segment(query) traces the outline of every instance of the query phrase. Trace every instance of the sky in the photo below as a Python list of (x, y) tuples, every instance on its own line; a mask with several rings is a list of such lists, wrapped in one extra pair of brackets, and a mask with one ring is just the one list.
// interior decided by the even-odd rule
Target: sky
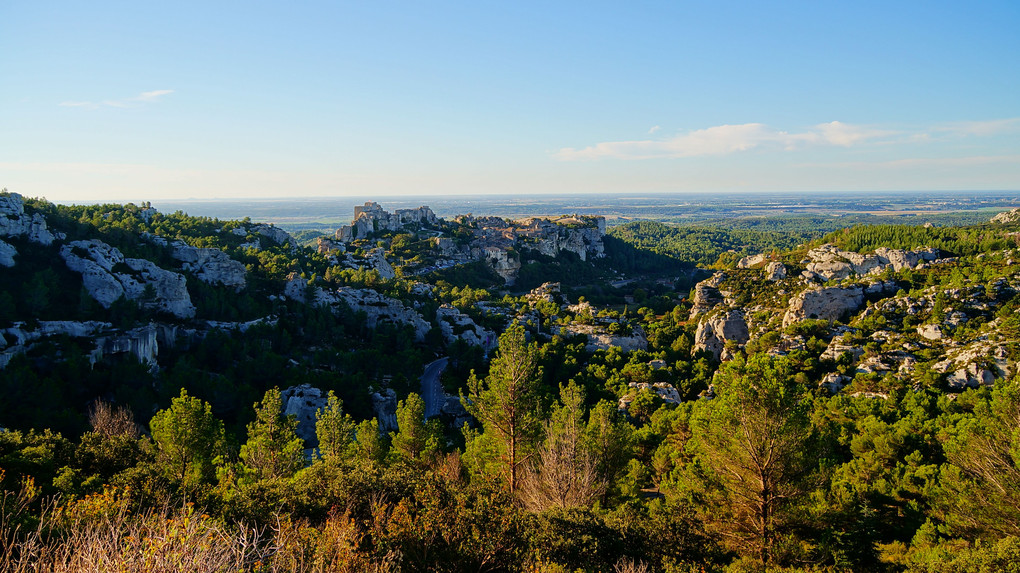
[(0, 188), (57, 202), (464, 194), (909, 191), (922, 190), (1020, 190), (1020, 1), (707, 2), (586, 2), (214, 1), (143, 2), (6, 0), (0, 3)]

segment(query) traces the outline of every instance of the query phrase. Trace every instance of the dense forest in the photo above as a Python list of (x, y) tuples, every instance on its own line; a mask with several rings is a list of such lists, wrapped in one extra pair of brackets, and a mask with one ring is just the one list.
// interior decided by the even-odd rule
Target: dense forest
[[(146, 212), (138, 205), (61, 206), (31, 199), (24, 206), (65, 237), (48, 246), (15, 235), (2, 238), (17, 251), (16, 264), (0, 271), (0, 330), (7, 336), (55, 321), (103, 321), (119, 334), (154, 324), (174, 326), (174, 344), (161, 345), (155, 364), (124, 354), (94, 357), (91, 340), (63, 335), (44, 339), (9, 358), (0, 375), (0, 568), (7, 571), (790, 571), (1020, 571), (1020, 390), (1014, 377), (1020, 352), (1020, 260), (1014, 223), (963, 227), (855, 226), (825, 234), (820, 231), (688, 228), (641, 222), (612, 229), (598, 261), (534, 255), (524, 261), (517, 286), (506, 286), (482, 263), (387, 279), (367, 268), (341, 268), (320, 251), (258, 238), (252, 223)], [(98, 238), (122, 252), (184, 273), (196, 314), (186, 319), (170, 317), (144, 297), (101, 306), (57, 254), (61, 243)], [(312, 294), (340, 288), (371, 290), (407, 304), (431, 325), (422, 337), (406, 324), (377, 323), (342, 303), (326, 305)], [(221, 251), (244, 265), (247, 283), (240, 291), (203, 282), (173, 259), (173, 250), (150, 235)], [(494, 350), (444, 337), (437, 314), (444, 304), (499, 334)], [(441, 382), (464, 412), (430, 417), (418, 377), (439, 356), (450, 359)], [(284, 414), (284, 391), (306, 383), (329, 397), (310, 422)], [(803, 318), (790, 309), (816, 290), (861, 299), (830, 317)], [(349, 248), (382, 248), (391, 259), (427, 256), (427, 242), (410, 231)], [(386, 430), (370, 395), (383, 387), (397, 395), (394, 429)], [(877, 258), (876, 250), (930, 248), (930, 259), (895, 266)], [(696, 264), (720, 271), (689, 293)], [(534, 288), (554, 279), (563, 283), (563, 294), (536, 296)], [(300, 280), (303, 299), (280, 296), (286, 284)], [(736, 268), (737, 258), (764, 253), (756, 268)], [(966, 365), (942, 363), (976, 347)], [(640, 339), (643, 345), (626, 350), (614, 341)], [(591, 340), (602, 333), (615, 342), (599, 348)], [(746, 335), (730, 333), (737, 316)], [(786, 274), (767, 278), (765, 264)], [(718, 302), (699, 294), (716, 288)]]

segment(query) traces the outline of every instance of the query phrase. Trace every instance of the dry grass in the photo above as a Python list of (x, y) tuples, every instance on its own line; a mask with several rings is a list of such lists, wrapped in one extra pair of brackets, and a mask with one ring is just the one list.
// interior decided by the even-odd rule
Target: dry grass
[(30, 494), (9, 492), (0, 497), (0, 571), (15, 573), (43, 572), (64, 573), (106, 572), (144, 573), (259, 572), (386, 572), (398, 570), (399, 556), (390, 554), (379, 560), (361, 552), (362, 534), (346, 514), (330, 518), (322, 528), (315, 528), (283, 519), (271, 528), (253, 528), (238, 524), (225, 524), (197, 511), (191, 506), (169, 506), (132, 515), (127, 495), (111, 491), (62, 504), (52, 501), (44, 504), (41, 517), (29, 518), (28, 510), (33, 504)]

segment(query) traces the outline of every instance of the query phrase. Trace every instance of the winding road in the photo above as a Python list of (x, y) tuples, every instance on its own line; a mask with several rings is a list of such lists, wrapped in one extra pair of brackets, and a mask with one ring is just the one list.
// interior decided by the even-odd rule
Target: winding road
[(447, 365), (448, 361), (448, 357), (443, 357), (426, 365), (424, 372), (420, 379), (421, 383), (421, 395), (425, 403), (425, 417), (426, 419), (439, 415), (446, 398), (440, 379), (441, 374)]

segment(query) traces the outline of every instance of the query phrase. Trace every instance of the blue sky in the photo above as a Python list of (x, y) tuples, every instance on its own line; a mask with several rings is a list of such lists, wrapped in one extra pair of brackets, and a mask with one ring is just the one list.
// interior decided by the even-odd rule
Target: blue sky
[(80, 2), (7, 0), (0, 7), (0, 183), (15, 192), (62, 201), (473, 193), (585, 193), (1020, 189), (1020, 2), (510, 2)]

